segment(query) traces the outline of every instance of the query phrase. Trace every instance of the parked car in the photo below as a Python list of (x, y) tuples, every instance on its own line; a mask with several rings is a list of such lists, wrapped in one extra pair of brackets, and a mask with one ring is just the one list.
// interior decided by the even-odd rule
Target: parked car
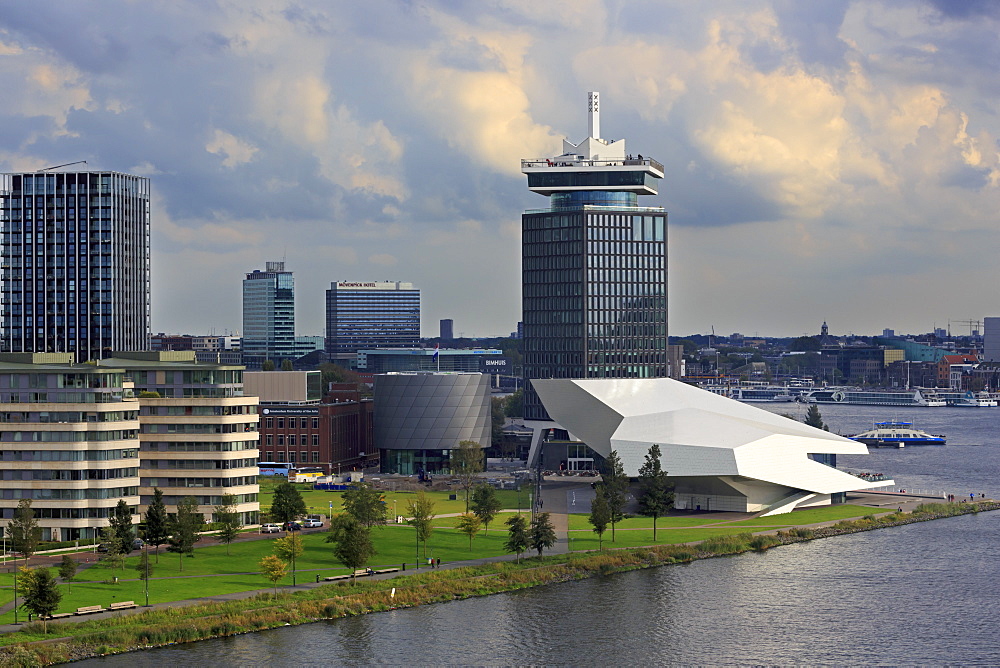
[(297, 531), (302, 529), (302, 525), (300, 523), (292, 521), (286, 523), (285, 528), (287, 531)]
[(305, 519), (302, 525), (306, 528), (319, 528), (324, 526), (323, 522), (318, 519)]
[(142, 538), (135, 538), (132, 543), (132, 548), (135, 549), (140, 549), (144, 547), (145, 543)]
[(281, 525), (277, 524), (262, 524), (260, 531), (262, 533), (279, 533), (282, 529)]
[(107, 553), (108, 551), (108, 546), (104, 544), (98, 544), (96, 550), (101, 553)]

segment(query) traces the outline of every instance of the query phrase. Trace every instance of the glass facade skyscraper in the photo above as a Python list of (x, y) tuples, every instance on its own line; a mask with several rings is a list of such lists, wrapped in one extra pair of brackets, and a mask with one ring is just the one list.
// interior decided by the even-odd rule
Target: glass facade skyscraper
[(0, 236), (2, 268), (0, 283), (0, 349), (4, 352), (73, 352), (78, 362), (101, 358), (113, 350), (142, 351), (149, 347), (150, 307), (150, 184), (147, 178), (112, 171), (44, 172), (0, 174)]
[(334, 282), (326, 293), (326, 350), (331, 359), (352, 359), (359, 349), (417, 347), (420, 335), (420, 291), (410, 283), (400, 282)]
[(549, 208), (526, 211), (522, 217), (522, 289), (525, 419), (534, 420), (550, 419), (530, 384), (531, 379), (560, 378), (651, 378), (667, 376), (667, 213), (660, 207), (639, 206), (638, 195), (656, 195), (658, 182), (663, 176), (663, 165), (651, 158), (626, 154), (624, 140), (610, 141), (599, 138), (599, 101), (597, 93), (590, 93), (591, 137), (577, 145), (564, 141), (562, 155), (553, 158), (522, 160), (522, 172), (527, 175), (529, 190), (549, 197)]
[(285, 270), (285, 262), (266, 262), (264, 271), (257, 270), (247, 273), (243, 285), (243, 335), (242, 346), (244, 357), (249, 367), (259, 367), (265, 359), (275, 362), (296, 358), (294, 287), (293, 273)]

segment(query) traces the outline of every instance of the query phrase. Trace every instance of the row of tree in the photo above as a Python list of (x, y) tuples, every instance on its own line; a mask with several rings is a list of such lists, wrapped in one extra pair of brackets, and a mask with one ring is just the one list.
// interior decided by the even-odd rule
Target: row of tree
[[(605, 462), (605, 470), (602, 474), (602, 479), (595, 487), (595, 496), (591, 504), (591, 512), (588, 519), (599, 539), (599, 548), (603, 548), (603, 535), (610, 524), (614, 542), (616, 524), (625, 518), (625, 510), (628, 500), (630, 482), (624, 471), (619, 455), (612, 450)], [(673, 486), (668, 479), (668, 473), (662, 468), (660, 447), (656, 444), (652, 444), (639, 471), (638, 481), (639, 485), (638, 501), (640, 514), (653, 518), (653, 540), (656, 540), (657, 519), (667, 514), (673, 506), (674, 500)]]

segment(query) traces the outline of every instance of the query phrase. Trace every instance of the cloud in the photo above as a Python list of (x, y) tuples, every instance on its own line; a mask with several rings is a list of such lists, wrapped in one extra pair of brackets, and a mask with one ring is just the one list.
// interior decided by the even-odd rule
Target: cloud
[(145, 4), (108, 0), (100, 5), (11, 4), (0, 18), (0, 88), (18, 93), (0, 97), (0, 170), (22, 170), (85, 159), (92, 166), (148, 175), (153, 186), (154, 324), (172, 330), (240, 329), (242, 274), (270, 259), (285, 257), (297, 278), (299, 331), (322, 334), (324, 291), (334, 279), (410, 280), (422, 288), (425, 330), (433, 332), (440, 317), (453, 317), (467, 333), (507, 333), (520, 317), (520, 213), (547, 203), (527, 190), (518, 160), (558, 153), (562, 139), (584, 139), (586, 91), (602, 91), (602, 133), (665, 163), (661, 194), (643, 203), (666, 206), (670, 219), (671, 332), (679, 335), (709, 328), (800, 334), (828, 318), (835, 329), (920, 331), (949, 318), (1000, 313), (1000, 299), (955, 285), (987, 285), (1000, 279), (992, 255), (1000, 196), (1000, 81), (996, 76), (998, 15), (992, 3), (900, 2), (718, 3), (502, 0), (495, 3), (314, 3), (270, 2)]

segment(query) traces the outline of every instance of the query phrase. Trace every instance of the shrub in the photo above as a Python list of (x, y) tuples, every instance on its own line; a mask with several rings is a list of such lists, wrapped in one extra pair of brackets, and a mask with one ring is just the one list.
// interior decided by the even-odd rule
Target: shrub
[(752, 538), (749, 544), (752, 549), (759, 551), (763, 551), (769, 548), (780, 544), (781, 542), (776, 536), (766, 535), (759, 535)]

